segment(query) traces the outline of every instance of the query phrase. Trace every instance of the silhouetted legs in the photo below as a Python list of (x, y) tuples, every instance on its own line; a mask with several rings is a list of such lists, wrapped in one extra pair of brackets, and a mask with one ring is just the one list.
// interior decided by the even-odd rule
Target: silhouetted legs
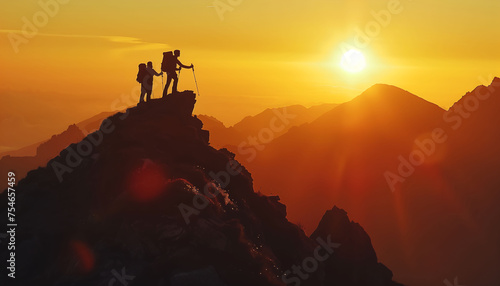
[(141, 91), (139, 103), (143, 103), (144, 101), (144, 97), (146, 94), (146, 101), (150, 101), (151, 99), (152, 90), (146, 89), (143, 84), (143, 86), (141, 86)]
[(167, 78), (166, 83), (163, 94), (163, 97), (166, 97), (168, 94), (168, 89), (172, 80), (173, 80), (172, 93), (177, 93), (178, 77), (176, 72), (169, 72), (171, 73), (167, 73)]

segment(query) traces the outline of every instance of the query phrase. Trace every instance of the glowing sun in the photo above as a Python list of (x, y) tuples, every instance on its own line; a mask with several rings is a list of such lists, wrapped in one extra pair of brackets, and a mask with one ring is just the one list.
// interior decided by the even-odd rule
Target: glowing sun
[(364, 55), (359, 51), (354, 49), (350, 49), (352, 50), (347, 51), (342, 57), (340, 65), (344, 70), (352, 73), (356, 73), (361, 71), (365, 69), (366, 65), (366, 61)]

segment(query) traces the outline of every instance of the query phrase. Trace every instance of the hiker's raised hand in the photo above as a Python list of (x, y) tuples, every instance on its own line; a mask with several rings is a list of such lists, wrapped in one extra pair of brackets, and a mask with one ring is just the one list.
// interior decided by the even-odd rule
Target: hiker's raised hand
[(194, 70), (194, 65), (192, 63), (190, 68)]

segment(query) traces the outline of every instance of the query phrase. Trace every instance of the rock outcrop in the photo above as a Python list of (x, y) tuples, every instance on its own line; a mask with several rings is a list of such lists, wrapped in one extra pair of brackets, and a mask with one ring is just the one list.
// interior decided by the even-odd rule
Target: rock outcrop
[[(201, 121), (191, 115), (196, 100), (194, 93), (187, 91), (166, 98), (154, 100), (114, 115), (103, 121), (100, 129), (67, 148), (48, 163), (47, 167), (30, 172), (26, 178), (19, 182), (16, 193), (16, 210), (18, 225), (16, 232), (16, 281), (21, 285), (175, 285), (239, 285), (399, 285), (391, 281), (391, 272), (379, 265), (367, 236), (359, 227), (330, 222), (346, 219), (346, 215), (338, 211), (328, 214), (312, 240), (301, 229), (286, 219), (286, 209), (277, 197), (268, 197), (254, 191), (250, 173), (234, 159), (234, 155), (225, 149), (217, 150), (210, 146), (208, 132), (203, 130)], [(6, 218), (8, 196), (5, 192), (0, 195), (0, 216)], [(332, 239), (340, 239), (333, 252), (328, 237), (316, 238), (330, 235)], [(2, 247), (0, 255), (3, 262), (10, 254)], [(310, 260), (320, 252), (322, 260)], [(293, 284), (284, 282), (284, 278), (294, 280)]]

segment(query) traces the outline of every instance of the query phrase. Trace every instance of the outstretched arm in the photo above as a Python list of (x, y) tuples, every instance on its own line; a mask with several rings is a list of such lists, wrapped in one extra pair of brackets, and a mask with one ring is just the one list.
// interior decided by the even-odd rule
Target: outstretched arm
[(188, 69), (192, 68), (193, 67), (192, 63), (190, 66), (187, 66), (183, 64), (178, 60), (177, 59), (177, 63), (180, 67)]
[(155, 72), (157, 71), (153, 69), (153, 73), (155, 76), (159, 76), (163, 74), (163, 70), (161, 73)]

